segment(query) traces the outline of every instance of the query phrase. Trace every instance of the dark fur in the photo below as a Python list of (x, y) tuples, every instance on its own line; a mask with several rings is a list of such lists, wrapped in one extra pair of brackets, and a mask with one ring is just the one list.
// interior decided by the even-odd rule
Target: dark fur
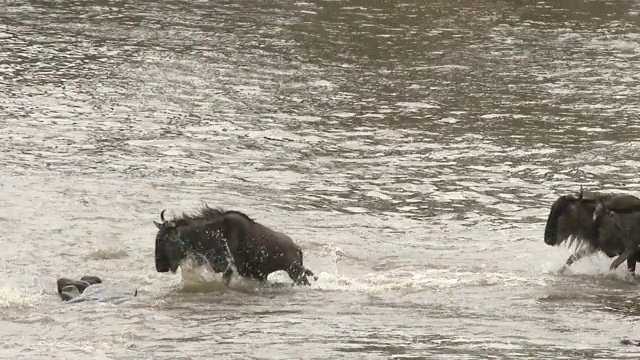
[(95, 276), (84, 276), (79, 280), (75, 280), (67, 278), (59, 278), (57, 281), (57, 290), (59, 295), (63, 301), (67, 301), (75, 297), (70, 293), (74, 290), (77, 290), (78, 294), (83, 293), (86, 288), (90, 285), (102, 283), (102, 281), (99, 277)]
[(604, 252), (610, 257), (618, 256), (611, 265), (610, 269), (614, 270), (624, 261), (632, 258), (635, 263), (639, 259), (635, 257), (638, 250), (638, 245), (640, 245), (640, 211), (635, 211), (618, 213), (608, 208), (606, 202), (598, 201), (593, 215), (594, 223), (594, 232), (599, 244), (600, 248)]
[(636, 340), (624, 339), (619, 342), (623, 345), (627, 345), (640, 346), (640, 340)]
[[(569, 247), (575, 243), (577, 248), (585, 242), (587, 247), (577, 251), (568, 258), (563, 269), (569, 266), (576, 261), (597, 251), (602, 251), (609, 255), (615, 251), (598, 240), (598, 236), (593, 219), (593, 215), (598, 202), (605, 203), (607, 208), (618, 213), (626, 213), (640, 210), (640, 199), (632, 195), (594, 192), (584, 192), (581, 187), (580, 193), (560, 196), (552, 205), (546, 224), (544, 235), (544, 242), (552, 247), (568, 242)], [(627, 261), (629, 271), (635, 274), (636, 254), (633, 254)]]
[(258, 223), (242, 212), (232, 210), (226, 211), (205, 206), (195, 215), (184, 214), (171, 220), (166, 220), (161, 215), (162, 224), (154, 222), (158, 228), (156, 239), (156, 268), (158, 272), (171, 272), (175, 273), (181, 261), (191, 254), (208, 262), (214, 272), (222, 272), (224, 280), (228, 285), (232, 274), (232, 269), (235, 265), (239, 275), (264, 282), (269, 274), (284, 269), (297, 284), (310, 285), (307, 276), (315, 277), (313, 273), (304, 267), (302, 251), (289, 236)]

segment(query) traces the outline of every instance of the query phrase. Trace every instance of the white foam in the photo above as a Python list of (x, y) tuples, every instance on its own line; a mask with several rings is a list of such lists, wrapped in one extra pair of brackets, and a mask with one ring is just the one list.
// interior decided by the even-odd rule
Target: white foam
[(398, 106), (403, 107), (414, 110), (419, 109), (435, 109), (440, 108), (440, 106), (423, 102), (399, 102), (395, 104)]
[[(490, 272), (483, 269), (479, 271), (463, 271), (459, 269), (445, 268), (415, 268), (395, 269), (384, 271), (377, 271), (355, 276), (341, 274), (338, 265), (339, 260), (343, 257), (343, 252), (339, 247), (326, 246), (324, 255), (333, 259), (332, 265), (322, 271), (314, 270), (317, 280), (310, 279), (311, 287), (294, 287), (301, 290), (308, 289), (335, 291), (350, 291), (372, 293), (397, 290), (408, 291), (416, 291), (438, 289), (447, 289), (478, 286), (521, 286), (525, 285), (540, 286), (546, 286), (545, 271), (540, 271), (536, 276), (522, 275), (511, 272)], [(185, 267), (180, 266), (183, 291), (217, 291), (226, 288), (222, 279), (222, 274), (212, 272), (207, 265), (195, 266), (186, 261)], [(230, 283), (230, 287), (237, 290), (250, 290), (265, 286), (257, 282), (234, 274)], [(289, 285), (293, 283), (285, 271), (278, 271), (269, 275), (267, 287), (274, 285)]]
[(457, 119), (452, 117), (446, 117), (436, 121), (434, 122), (439, 123), (443, 123), (454, 124), (459, 122), (460, 120)]
[[(188, 292), (214, 292), (223, 291), (228, 288), (236, 290), (243, 291), (251, 291), (264, 285), (255, 280), (242, 277), (236, 274), (232, 276), (228, 287), (224, 282), (222, 277), (222, 273), (215, 273), (205, 266), (200, 266), (195, 268), (181, 268), (181, 291)], [(273, 274), (268, 278), (269, 284), (288, 284), (293, 283), (285, 272), (278, 272)]]
[(204, 283), (215, 281), (222, 281), (222, 274), (218, 274), (213, 272), (208, 265), (208, 264), (197, 266), (192, 265), (189, 258), (188, 260), (181, 263), (180, 268), (180, 272), (181, 278), (183, 283), (187, 284), (191, 284)]
[(36, 295), (27, 292), (13, 287), (0, 287), (0, 308), (14, 308), (27, 306), (31, 306), (34, 302), (37, 297)]
[(520, 286), (524, 284), (530, 284), (544, 286), (544, 280), (523, 277), (512, 274), (492, 273), (458, 272), (441, 269), (429, 269), (417, 272), (409, 271), (394, 271), (370, 273), (359, 278), (355, 278), (322, 272), (318, 276), (318, 281), (312, 284), (312, 288), (327, 290), (367, 292), (382, 292), (392, 290), (412, 290), (417, 291), (429, 289), (445, 289), (474, 286)]
[[(479, 272), (464, 272), (447, 269), (426, 269), (418, 271), (402, 270), (394, 270), (382, 272), (374, 272), (355, 277), (342, 275), (337, 272), (318, 272), (316, 282), (310, 279), (311, 283), (310, 289), (334, 291), (349, 291), (371, 293), (399, 290), (408, 291), (416, 291), (438, 289), (446, 289), (475, 286), (520, 286), (524, 285), (545, 286), (547, 282), (541, 277), (532, 278), (509, 273)], [(191, 269), (183, 272), (183, 289), (188, 290), (194, 288), (200, 290), (221, 290), (224, 286), (220, 274), (214, 274), (207, 271)], [(244, 289), (246, 290), (263, 286), (255, 281), (234, 276), (230, 284), (232, 288), (239, 290)], [(278, 271), (269, 275), (268, 280), (269, 285), (286, 285), (293, 283), (285, 271)], [(295, 287), (300, 290), (306, 287)]]

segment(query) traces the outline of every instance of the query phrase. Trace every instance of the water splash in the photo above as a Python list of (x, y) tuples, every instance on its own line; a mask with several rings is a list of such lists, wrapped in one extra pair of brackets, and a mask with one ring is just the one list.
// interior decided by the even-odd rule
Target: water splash
[(35, 302), (38, 297), (38, 295), (29, 292), (24, 290), (13, 287), (5, 286), (0, 287), (0, 309), (5, 308), (15, 308), (32, 306)]
[(339, 291), (349, 291), (373, 293), (398, 290), (415, 292), (432, 289), (447, 289), (467, 287), (511, 286), (543, 286), (547, 283), (541, 278), (532, 278), (513, 274), (497, 273), (458, 272), (445, 269), (429, 269), (420, 271), (391, 271), (370, 273), (360, 277), (350, 277), (323, 272), (318, 275), (318, 281), (312, 284), (312, 288), (324, 290)]

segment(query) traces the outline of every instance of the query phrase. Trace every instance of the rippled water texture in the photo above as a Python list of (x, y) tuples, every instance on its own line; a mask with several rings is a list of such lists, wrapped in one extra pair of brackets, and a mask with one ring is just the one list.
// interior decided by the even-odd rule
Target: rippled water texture
[[(624, 265), (612, 275), (606, 271), (611, 260), (601, 255), (577, 263), (567, 275), (555, 275), (571, 250), (546, 246), (541, 238), (549, 207), (558, 195), (579, 189), (624, 191), (639, 195), (640, 140), (640, 5), (633, 1), (424, 1), (416, 2), (342, 1), (9, 1), (0, 2), (0, 244), (0, 359), (410, 359), (530, 359), (639, 358), (640, 348), (619, 344), (622, 338), (640, 339), (638, 283), (626, 279)], [(173, 215), (205, 204), (241, 210), (265, 224), (289, 234), (304, 248), (305, 262), (320, 278), (309, 288), (291, 288), (286, 274), (272, 274), (269, 287), (235, 279), (229, 290), (203, 268), (173, 275), (156, 273), (153, 261), (155, 221), (164, 207)], [(76, 277), (86, 274), (100, 275), (106, 283), (127, 282), (139, 288), (138, 297), (120, 302), (61, 303), (54, 290), (57, 276)]]

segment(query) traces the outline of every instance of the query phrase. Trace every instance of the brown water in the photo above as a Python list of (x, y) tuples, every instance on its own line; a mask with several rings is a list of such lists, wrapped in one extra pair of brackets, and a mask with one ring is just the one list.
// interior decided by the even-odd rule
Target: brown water
[[(632, 1), (426, 1), (422, 2), (338, 1), (13, 1), (0, 2), (0, 245), (0, 359), (525, 359), (639, 358), (640, 348), (620, 345), (621, 338), (640, 338), (638, 284), (626, 280), (624, 265), (613, 275), (606, 271), (611, 260), (601, 255), (578, 262), (567, 275), (555, 275), (571, 250), (546, 246), (541, 238), (549, 206), (557, 196), (580, 188), (623, 191), (639, 195), (640, 140), (640, 4)], [(259, 285), (236, 280), (228, 290), (202, 268), (176, 275), (155, 273), (153, 258), (155, 226), (160, 210), (192, 211), (204, 203), (243, 211), (267, 225), (290, 234), (304, 249), (306, 264), (320, 277), (309, 289)], [(63, 304), (55, 294), (55, 278), (101, 275), (107, 283), (126, 282), (139, 287), (139, 297), (129, 300)], [(272, 274), (271, 284), (288, 284), (286, 274)]]

